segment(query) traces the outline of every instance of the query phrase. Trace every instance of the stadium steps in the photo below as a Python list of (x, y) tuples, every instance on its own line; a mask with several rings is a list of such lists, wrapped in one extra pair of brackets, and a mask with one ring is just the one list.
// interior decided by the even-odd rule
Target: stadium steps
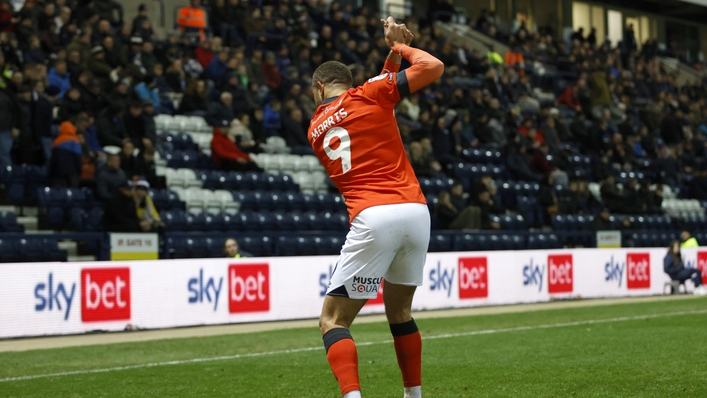
[(38, 217), (34, 216), (24, 216), (22, 217), (17, 217), (17, 223), (25, 227), (25, 232), (37, 232), (38, 230)]
[(73, 241), (62, 241), (58, 243), (59, 249), (67, 252), (68, 257), (66, 258), (70, 262), (79, 262), (96, 261), (96, 257), (92, 255), (78, 255), (78, 246), (77, 242)]

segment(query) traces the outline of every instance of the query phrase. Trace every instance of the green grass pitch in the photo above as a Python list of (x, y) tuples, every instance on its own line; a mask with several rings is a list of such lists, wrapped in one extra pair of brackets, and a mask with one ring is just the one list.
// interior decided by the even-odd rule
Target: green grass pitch
[[(707, 298), (690, 299), (566, 309), (555, 309), (520, 313), (418, 320), (423, 337), (423, 396), (433, 397), (707, 397)], [(338, 387), (328, 367), (317, 330), (309, 328), (235, 335), (0, 353), (0, 397), (338, 397)], [(358, 344), (363, 397), (402, 397), (401, 380), (387, 323), (353, 325), (352, 333)], [(73, 373), (50, 376), (46, 374)]]

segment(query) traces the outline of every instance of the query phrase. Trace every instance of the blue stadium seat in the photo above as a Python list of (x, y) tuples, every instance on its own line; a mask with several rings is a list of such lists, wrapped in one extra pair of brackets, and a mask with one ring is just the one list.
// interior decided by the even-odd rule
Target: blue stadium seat
[(323, 221), (318, 212), (312, 211), (308, 211), (303, 214), (302, 217), (307, 226), (307, 229), (312, 230), (323, 230), (328, 229), (323, 226)]
[(84, 231), (84, 222), (87, 217), (87, 213), (83, 208), (79, 207), (73, 207), (68, 210), (68, 217), (69, 221), (68, 222), (70, 227), (79, 231)]
[(318, 196), (309, 194), (303, 194), (302, 196), (303, 208), (304, 211), (315, 211), (317, 212), (321, 210), (319, 204)]
[(22, 262), (38, 262), (43, 260), (43, 255), (41, 245), (39, 244), (39, 240), (30, 238), (22, 238), (16, 241), (15, 241), (17, 252), (19, 255)]
[(24, 226), (18, 224), (17, 219), (15, 214), (10, 212), (0, 212), (0, 231), (5, 232), (13, 232), (20, 233), (24, 232)]
[(297, 243), (294, 237), (285, 236), (281, 236), (277, 238), (277, 249), (279, 256), (292, 256), (297, 255)]
[(204, 219), (204, 214), (200, 214), (186, 213), (185, 215), (186, 229), (188, 231), (204, 231), (206, 226), (205, 217)]
[(270, 193), (266, 191), (257, 190), (252, 193), (254, 202), (253, 205), (253, 209), (257, 211), (266, 211), (270, 209), (272, 197)]
[(232, 194), (236, 202), (240, 203), (240, 207), (241, 211), (246, 210), (254, 210), (257, 205), (255, 196), (253, 192), (247, 191), (233, 191)]
[(315, 254), (320, 255), (326, 255), (330, 254), (331, 250), (331, 241), (325, 236), (319, 236), (313, 238), (313, 242)]
[(223, 240), (225, 239), (210, 237), (204, 237), (204, 244), (206, 249), (207, 257), (212, 258), (216, 258), (223, 257), (224, 253), (223, 252)]
[(101, 207), (94, 207), (89, 210), (84, 220), (83, 227), (85, 231), (90, 232), (99, 232), (104, 230), (102, 219), (103, 219), (104, 211)]
[(21, 260), (17, 252), (15, 244), (17, 240), (13, 239), (0, 238), (0, 262), (17, 262)]
[(50, 229), (60, 229), (64, 224), (65, 213), (62, 207), (50, 207), (46, 209), (45, 216), (45, 226)]
[(336, 201), (333, 194), (318, 194), (314, 196), (316, 196), (320, 207), (320, 211), (337, 211), (337, 206)]
[(277, 221), (275, 217), (271, 213), (262, 211), (254, 214), (254, 221), (255, 219), (254, 225), (258, 231), (271, 231), (276, 230), (277, 226)]
[(261, 243), (261, 252), (257, 255), (266, 256), (273, 256), (276, 254), (275, 251), (275, 243), (274, 239), (268, 236), (261, 236), (263, 237), (259, 238)]
[(317, 254), (314, 239), (313, 237), (305, 236), (301, 236), (296, 238), (297, 253), (299, 255), (313, 255)]
[(513, 250), (513, 241), (510, 235), (504, 234), (500, 236), (501, 248), (503, 250)]
[(203, 238), (198, 238), (185, 238), (184, 243), (186, 248), (186, 252), (187, 258), (209, 258), (209, 252), (205, 242)]
[(243, 179), (244, 188), (254, 190), (260, 189), (262, 186), (261, 181), (261, 173), (253, 172), (248, 172), (244, 174)]
[(274, 219), (274, 225), (273, 230), (287, 231), (291, 231), (294, 227), (292, 219), (290, 216), (290, 214), (283, 211), (277, 211), (270, 214)]
[(296, 192), (288, 192), (284, 194), (285, 198), (285, 202), (287, 210), (292, 211), (305, 211), (305, 205), (302, 193)]
[(342, 211), (347, 211), (347, 209), (343, 196), (337, 193), (333, 193), (335, 194), (331, 194), (334, 202), (334, 206), (333, 210), (335, 211), (344, 212)]
[(511, 236), (512, 242), (512, 250), (524, 250), (526, 247), (526, 239), (524, 235), (513, 235)]
[(298, 211), (295, 211), (287, 213), (287, 217), (289, 217), (292, 226), (292, 230), (297, 231), (304, 231), (308, 230), (308, 220), (304, 217), (302, 213)]
[(576, 217), (577, 229), (581, 231), (587, 231), (590, 229), (590, 225), (593, 217), (589, 216), (577, 215)]
[(65, 251), (61, 251), (58, 246), (58, 241), (52, 237), (34, 237), (37, 239), (39, 248), (42, 254), (42, 261), (54, 261), (63, 262), (67, 261), (67, 254)]
[(22, 204), (25, 197), (25, 191), (27, 183), (26, 166), (10, 166), (8, 165), (5, 170), (8, 175), (7, 180), (7, 195), (11, 203), (16, 204)]
[(187, 220), (186, 222), (185, 212), (178, 210), (163, 212), (162, 219), (168, 229), (174, 231), (182, 231), (186, 230), (187, 226)]
[(48, 185), (49, 184), (48, 173), (47, 168), (33, 165), (28, 165), (26, 168), (26, 191), (29, 196), (30, 203), (37, 203), (37, 193), (39, 189)]
[(445, 234), (434, 234), (430, 237), (429, 248), (429, 252), (447, 252), (452, 250), (452, 240), (450, 236)]
[(218, 231), (223, 229), (223, 218), (220, 214), (216, 215), (207, 213), (203, 215), (203, 220), (204, 224), (203, 231)]
[(488, 248), (491, 250), (500, 250), (503, 248), (501, 243), (500, 236), (495, 234), (493, 235), (488, 236)]
[(273, 191), (287, 191), (289, 187), (284, 175), (280, 175), (268, 174), (264, 179), (265, 186), (268, 190)]
[(425, 195), (429, 194), (433, 194), (437, 193), (431, 179), (426, 177), (421, 177), (417, 179), (419, 183), (422, 191)]
[(278, 192), (273, 192), (270, 196), (269, 209), (270, 211), (286, 210), (287, 206), (287, 199), (285, 194)]
[(260, 238), (254, 237), (246, 236), (238, 239), (238, 243), (240, 247), (244, 251), (248, 252), (256, 256), (260, 255), (262, 251), (262, 242)]
[(470, 234), (463, 234), (459, 235), (456, 235), (453, 244), (453, 251), (471, 251), (475, 249), (475, 244), (474, 235)]

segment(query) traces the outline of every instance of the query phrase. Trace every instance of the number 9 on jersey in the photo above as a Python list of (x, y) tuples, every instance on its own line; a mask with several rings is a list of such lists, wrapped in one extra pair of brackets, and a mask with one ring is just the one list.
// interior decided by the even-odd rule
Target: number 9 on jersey
[[(352, 166), (351, 153), (351, 142), (349, 134), (347, 130), (341, 127), (334, 127), (327, 132), (324, 138), (323, 143), (324, 151), (331, 160), (335, 161), (341, 158), (342, 166), (342, 174), (344, 174), (351, 170)], [(339, 138), (340, 144), (336, 149), (332, 149), (330, 145), (333, 138)]]

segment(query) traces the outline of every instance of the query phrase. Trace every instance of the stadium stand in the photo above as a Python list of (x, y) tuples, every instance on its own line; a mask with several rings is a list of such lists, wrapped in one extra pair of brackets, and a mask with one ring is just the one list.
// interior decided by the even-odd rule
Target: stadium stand
[[(90, 258), (107, 259), (103, 218), (105, 198), (121, 179), (149, 181), (149, 193), (166, 227), (161, 234), (162, 258), (221, 257), (224, 237), (237, 236), (243, 249), (256, 255), (337, 254), (349, 225), (345, 204), (309, 147), (304, 136), (314, 107), (309, 80), (314, 67), (332, 58), (352, 65), (355, 86), (380, 73), (387, 52), (377, 12), (365, 6), (348, 14), (320, 2), (280, 1), (277, 9), (259, 2), (229, 4), (228, 17), (213, 18), (213, 6), (193, 0), (179, 10), (181, 32), (158, 38), (143, 13), (130, 26), (67, 0), (69, 19), (40, 17), (29, 1), (19, 10), (3, 8), (2, 49), (0, 60), (0, 180), (4, 207), (0, 213), (0, 261), (66, 261), (66, 240), (78, 241)], [(611, 228), (623, 231), (625, 245), (665, 246), (683, 226), (692, 229), (698, 240), (707, 234), (707, 202), (705, 86), (701, 81), (681, 84), (666, 58), (676, 55), (645, 42), (640, 52), (635, 42), (601, 47), (580, 35), (565, 39), (542, 30), (531, 32), (523, 26), (506, 33), (485, 14), (463, 26), (452, 16), (438, 13), (426, 22), (409, 16), (405, 21), (416, 37), (414, 44), (442, 58), (447, 70), (441, 81), (402, 101), (395, 112), (409, 153), (434, 220), (430, 251), (538, 249), (595, 245), (594, 221), (602, 209), (609, 208)], [(213, 131), (223, 119), (229, 124), (223, 130), (253, 164), (246, 171), (218, 165), (212, 160)], [(68, 165), (51, 163), (52, 148), (64, 143), (58, 125), (67, 121), (74, 125), (82, 163), (70, 179), (55, 179)], [(483, 231), (450, 230), (440, 215), (440, 206), (454, 215), (468, 206), (478, 207)], [(58, 232), (54, 235), (38, 234), (21, 224), (34, 216), (40, 229)], [(441, 192), (452, 192), (451, 206), (437, 200)], [(119, 157), (119, 172), (108, 173), (107, 164)], [(198, 25), (191, 25), (189, 10), (198, 10)], [(105, 20), (111, 23), (108, 32), (97, 27)], [(42, 46), (30, 46), (36, 37)], [(14, 23), (28, 18), (32, 24)]]

